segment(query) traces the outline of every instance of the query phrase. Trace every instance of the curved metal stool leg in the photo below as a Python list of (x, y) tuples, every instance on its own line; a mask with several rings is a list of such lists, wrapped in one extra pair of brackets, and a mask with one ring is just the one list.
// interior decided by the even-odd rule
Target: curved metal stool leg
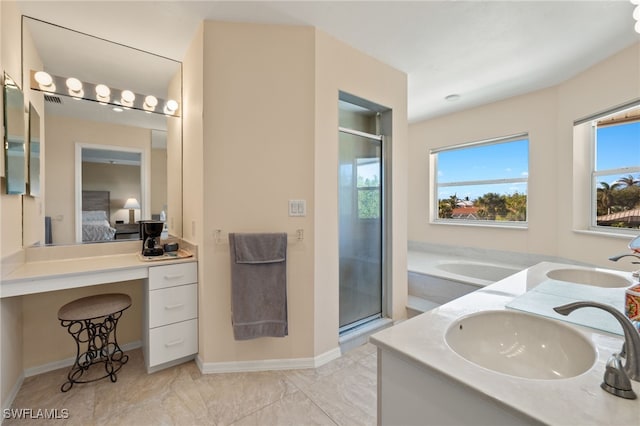
[[(109, 377), (112, 383), (117, 381), (117, 373), (128, 361), (128, 357), (118, 345), (116, 334), (118, 320), (122, 315), (123, 310), (99, 318), (80, 320), (61, 320), (61, 325), (65, 327), (76, 343), (76, 359), (67, 376), (67, 380), (61, 387), (62, 392), (68, 392), (75, 383), (88, 383)], [(92, 379), (83, 380), (82, 378), (91, 366), (100, 363), (104, 363), (105, 375)], [(86, 345), (86, 350), (81, 353), (81, 346)]]

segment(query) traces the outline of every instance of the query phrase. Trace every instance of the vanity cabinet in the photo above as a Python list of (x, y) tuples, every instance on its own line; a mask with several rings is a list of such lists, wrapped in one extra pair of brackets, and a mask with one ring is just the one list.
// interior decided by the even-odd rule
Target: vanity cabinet
[(143, 347), (147, 371), (152, 372), (184, 362), (193, 358), (198, 351), (197, 268), (197, 262), (191, 262), (167, 265), (153, 266), (149, 268), (149, 276), (146, 281), (145, 290), (146, 301), (145, 305)]

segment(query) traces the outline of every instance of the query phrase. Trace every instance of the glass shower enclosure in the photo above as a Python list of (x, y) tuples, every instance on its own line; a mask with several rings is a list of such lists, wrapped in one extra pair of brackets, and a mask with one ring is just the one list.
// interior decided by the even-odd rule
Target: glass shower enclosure
[(341, 334), (361, 324), (380, 317), (382, 313), (382, 209), (383, 197), (382, 137), (357, 131), (341, 128), (339, 139), (339, 289), (339, 324)]

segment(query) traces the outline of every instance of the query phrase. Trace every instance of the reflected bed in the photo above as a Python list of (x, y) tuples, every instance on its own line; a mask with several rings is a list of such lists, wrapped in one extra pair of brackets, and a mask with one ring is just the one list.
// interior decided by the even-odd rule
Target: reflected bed
[(110, 214), (110, 195), (109, 191), (82, 191), (83, 200), (82, 203), (82, 242), (111, 241), (115, 239), (116, 228), (111, 227), (109, 220)]

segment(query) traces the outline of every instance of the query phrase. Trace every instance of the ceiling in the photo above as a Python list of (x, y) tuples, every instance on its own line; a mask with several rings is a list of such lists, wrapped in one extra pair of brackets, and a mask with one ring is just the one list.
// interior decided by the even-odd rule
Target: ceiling
[[(555, 85), (573, 76), (609, 56), (640, 40), (640, 35), (633, 30), (632, 5), (628, 0), (518, 1), (298, 1), (286, 2), (264, 1), (253, 2), (243, 1), (44, 1), (18, 0), (23, 14), (177, 60), (182, 59), (200, 22), (204, 20), (218, 20), (315, 26), (348, 44), (408, 74), (408, 108), (410, 121), (426, 119)], [(461, 95), (457, 101), (445, 101), (445, 97), (451, 94)]]

